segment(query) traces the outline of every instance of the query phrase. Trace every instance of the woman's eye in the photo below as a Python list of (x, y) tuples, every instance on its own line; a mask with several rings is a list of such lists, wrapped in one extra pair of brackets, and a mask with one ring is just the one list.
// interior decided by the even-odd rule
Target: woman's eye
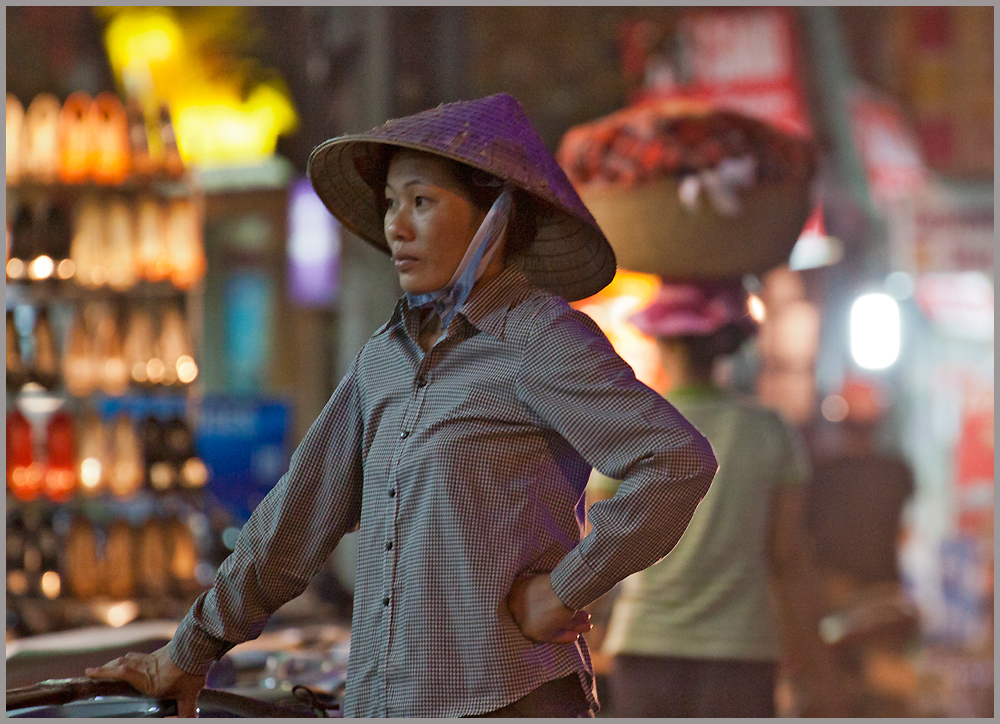
[(415, 206), (419, 207), (424, 205), (428, 201), (427, 197), (421, 196), (415, 196)]

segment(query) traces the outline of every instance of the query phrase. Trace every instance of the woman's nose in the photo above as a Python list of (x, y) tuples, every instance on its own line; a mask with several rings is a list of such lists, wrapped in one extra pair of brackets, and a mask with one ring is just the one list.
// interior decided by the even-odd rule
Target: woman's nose
[(387, 238), (402, 241), (413, 239), (413, 228), (409, 214), (405, 208), (401, 208), (391, 215), (387, 215), (385, 229)]

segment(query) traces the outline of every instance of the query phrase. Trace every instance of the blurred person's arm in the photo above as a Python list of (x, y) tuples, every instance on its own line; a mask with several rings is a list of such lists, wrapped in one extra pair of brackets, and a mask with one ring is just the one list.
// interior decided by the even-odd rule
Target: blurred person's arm
[(801, 677), (807, 698), (805, 716), (849, 716), (847, 684), (829, 649), (819, 637), (819, 622), (821, 617), (820, 582), (813, 563), (807, 538), (803, 533), (803, 518), (804, 498), (802, 485), (782, 485), (776, 490), (773, 504), (769, 551), (771, 569), (787, 656), (793, 672)]

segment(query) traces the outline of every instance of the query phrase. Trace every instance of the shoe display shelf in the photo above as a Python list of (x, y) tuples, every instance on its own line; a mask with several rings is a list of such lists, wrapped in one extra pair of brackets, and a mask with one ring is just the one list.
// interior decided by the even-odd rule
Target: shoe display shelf
[[(18, 175), (7, 182), (7, 450), (6, 565), (8, 638), (88, 625), (121, 625), (135, 619), (178, 618), (211, 579), (225, 552), (218, 530), (205, 512), (209, 471), (195, 452), (193, 431), (201, 392), (198, 363), (203, 311), (202, 194), (190, 176), (173, 169), (131, 174), (115, 181), (86, 177), (69, 183), (57, 173)], [(8, 148), (11, 135), (10, 101), (8, 97)]]

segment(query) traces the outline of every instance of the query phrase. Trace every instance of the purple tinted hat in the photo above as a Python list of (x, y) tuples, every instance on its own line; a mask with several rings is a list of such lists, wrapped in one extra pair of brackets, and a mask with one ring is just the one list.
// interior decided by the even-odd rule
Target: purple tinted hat
[(366, 180), (374, 178), (387, 159), (386, 146), (409, 148), (439, 155), (482, 170), (509, 182), (540, 200), (537, 237), (519, 256), (520, 267), (531, 282), (571, 301), (587, 298), (604, 288), (614, 277), (616, 266), (614, 252), (600, 229), (516, 100), (505, 93), (475, 100), (452, 103), (392, 121), (364, 133), (342, 136), (328, 140), (312, 151), (307, 170), (316, 192), (330, 210), (348, 229), (388, 255), (390, 251), (384, 236), (381, 191), (376, 192)]
[(704, 336), (712, 334), (728, 324), (737, 324), (750, 334), (756, 331), (757, 324), (750, 315), (748, 309), (748, 296), (739, 279), (674, 282), (664, 282), (653, 301), (641, 311), (628, 319), (644, 334), (653, 337)]

